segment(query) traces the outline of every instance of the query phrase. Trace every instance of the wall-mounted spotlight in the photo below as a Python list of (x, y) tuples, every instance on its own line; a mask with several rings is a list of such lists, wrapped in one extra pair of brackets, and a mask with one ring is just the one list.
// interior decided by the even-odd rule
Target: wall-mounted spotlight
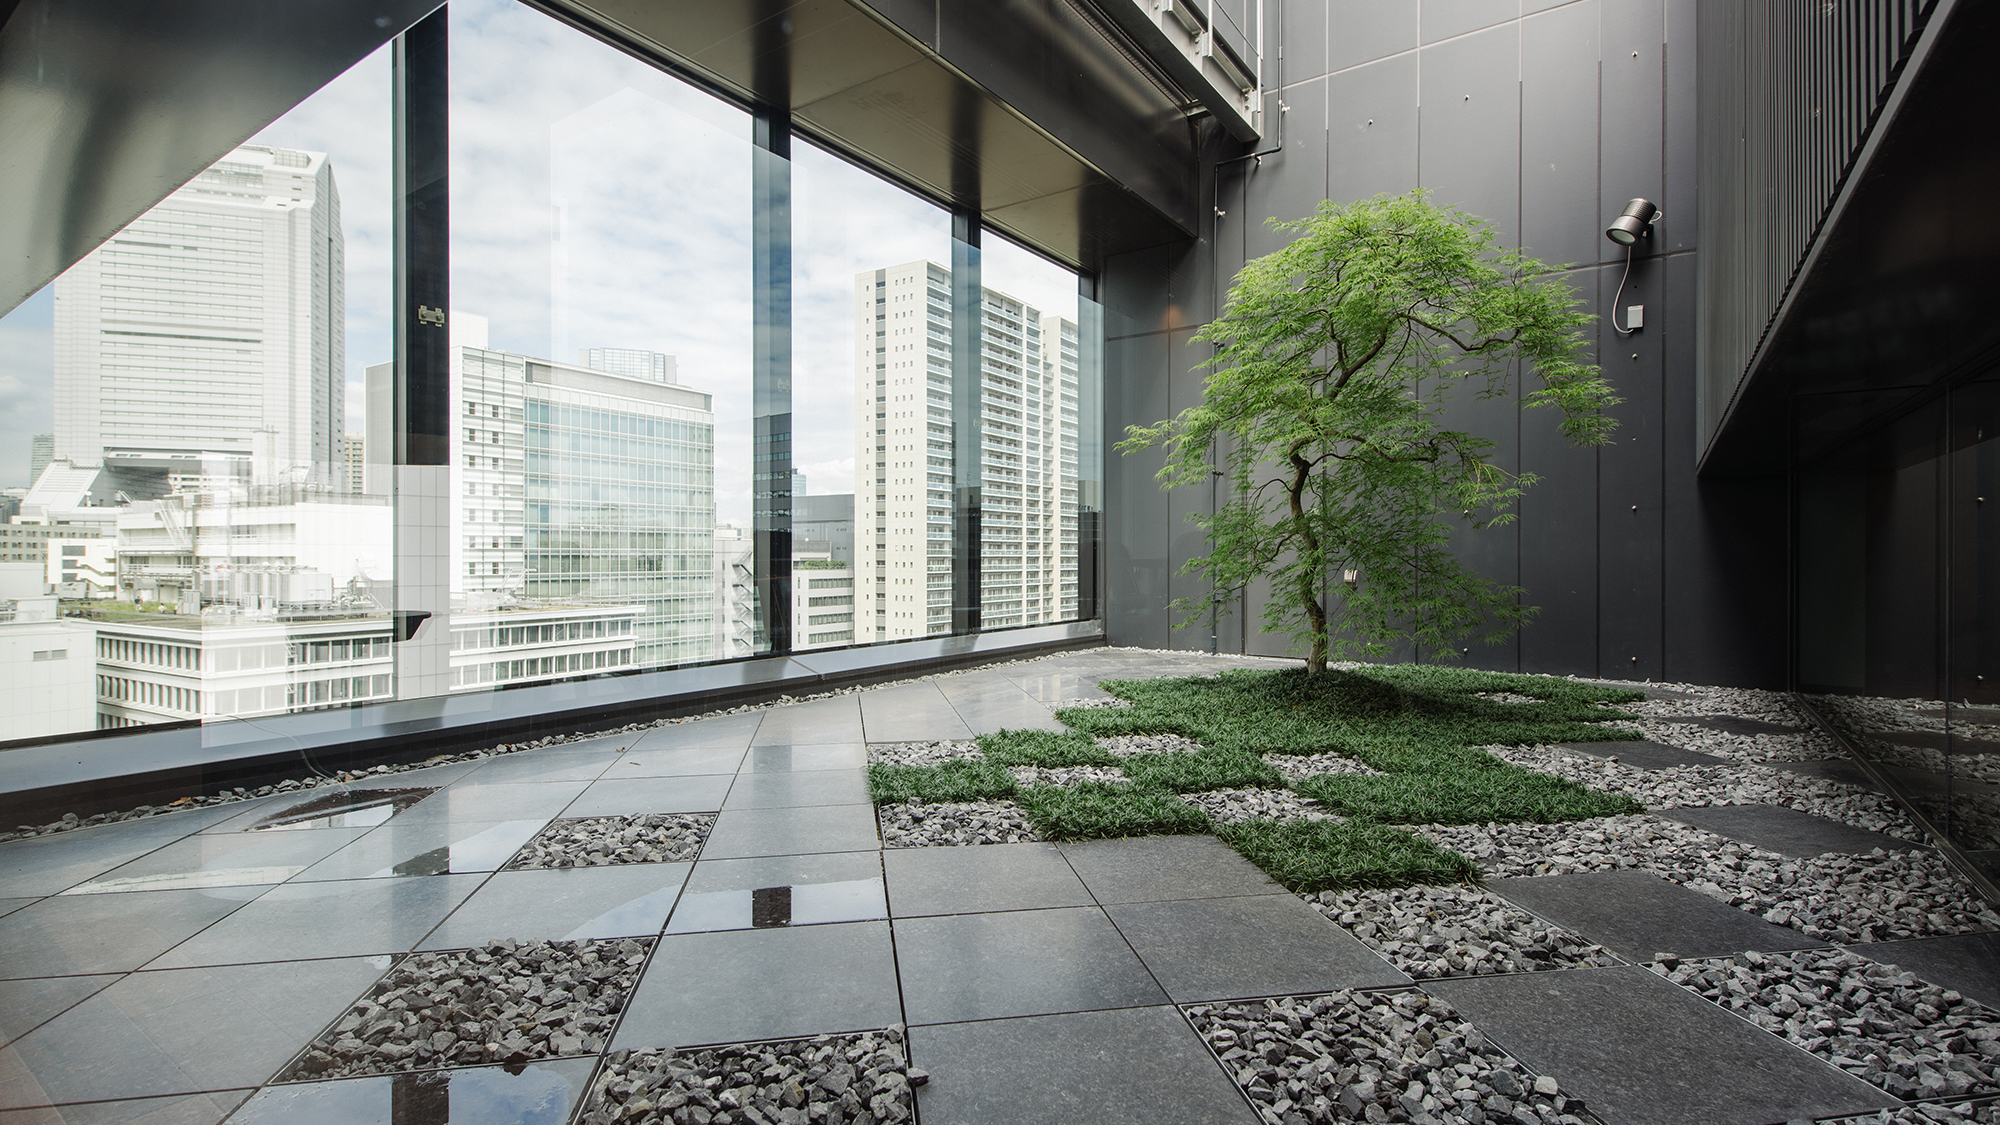
[(1654, 204), (1643, 198), (1631, 199), (1621, 213), (1606, 229), (1605, 234), (1611, 241), (1626, 246), (1632, 246), (1642, 239), (1650, 236), (1652, 224), (1660, 218), (1662, 214)]
[(1610, 223), (1605, 232), (1608, 239), (1627, 248), (1628, 254), (1627, 266), (1612, 304), (1612, 327), (1622, 335), (1629, 335), (1643, 326), (1643, 305), (1630, 306), (1621, 310), (1618, 304), (1629, 276), (1637, 244), (1650, 236), (1652, 227), (1663, 215), (1655, 205), (1643, 198), (1634, 198), (1629, 201), (1619, 216)]

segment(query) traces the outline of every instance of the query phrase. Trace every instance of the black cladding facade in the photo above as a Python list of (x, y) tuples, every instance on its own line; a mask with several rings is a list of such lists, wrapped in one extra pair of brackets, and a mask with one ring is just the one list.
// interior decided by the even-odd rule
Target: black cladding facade
[[(1463, 654), (1469, 665), (1500, 670), (1778, 687), (1787, 681), (1786, 488), (1783, 473), (1699, 478), (1696, 403), (1696, 3), (1692, 0), (1577, 0), (1495, 20), (1493, 4), (1273, 2), (1264, 54), (1267, 78), (1282, 68), (1282, 88), (1268, 94), (1263, 158), (1223, 163), (1248, 151), (1214, 131), (1204, 137), (1200, 238), (1177, 245), (1121, 255), (1104, 262), (1107, 441), (1129, 424), (1154, 422), (1197, 402), (1207, 347), (1189, 339), (1218, 310), (1219, 290), (1245, 261), (1281, 245), (1265, 220), (1302, 218), (1323, 198), (1343, 202), (1419, 188), (1489, 220), (1502, 241), (1563, 269), (1590, 313), (1606, 311), (1626, 262), (1623, 249), (1603, 237), (1603, 227), (1633, 196), (1653, 200), (1665, 213), (1635, 264), (1621, 304), (1645, 306), (1643, 330), (1627, 338), (1598, 321), (1596, 356), (1621, 398), (1614, 444), (1579, 450), (1562, 441), (1552, 417), (1502, 400), (1462, 400), (1455, 420), (1495, 440), (1501, 465), (1543, 478), (1520, 504), (1517, 523), (1464, 537), (1461, 550), (1494, 580), (1522, 587), (1541, 614), (1515, 638)], [(1172, 629), (1166, 602), (1205, 591), (1177, 570), (1202, 544), (1185, 515), (1208, 509), (1208, 495), (1162, 493), (1152, 481), (1160, 454), (1107, 459), (1107, 626), (1112, 643), (1282, 655), (1284, 640), (1259, 633), (1260, 591), (1220, 608), (1217, 628)]]

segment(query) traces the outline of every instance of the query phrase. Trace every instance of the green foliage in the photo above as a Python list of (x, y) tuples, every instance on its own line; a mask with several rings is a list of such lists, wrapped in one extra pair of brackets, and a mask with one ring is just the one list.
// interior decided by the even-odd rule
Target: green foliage
[[(1227, 309), (1193, 338), (1217, 346), (1201, 404), (1151, 427), (1130, 427), (1122, 451), (1167, 447), (1162, 486), (1209, 486), (1216, 450), (1224, 459), (1232, 497), (1216, 513), (1190, 516), (1207, 534), (1210, 551), (1182, 569), (1209, 578), (1217, 599), (1234, 596), (1259, 578), (1272, 582), (1264, 626), (1309, 643), (1308, 670), (1323, 671), (1330, 653), (1382, 657), (1399, 638), (1449, 657), (1466, 636), (1498, 641), (1533, 614), (1516, 588), (1500, 586), (1464, 567), (1448, 550), (1452, 519), (1477, 530), (1512, 520), (1508, 508), (1536, 478), (1510, 474), (1488, 461), (1489, 439), (1440, 424), (1448, 401), (1462, 384), (1483, 398), (1508, 394), (1511, 375), (1532, 370), (1541, 383), (1520, 402), (1561, 411), (1564, 435), (1577, 444), (1603, 444), (1615, 424), (1603, 411), (1619, 401), (1596, 368), (1577, 359), (1588, 320), (1573, 292), (1537, 261), (1499, 246), (1487, 223), (1415, 193), (1340, 205), (1325, 202), (1311, 218), (1272, 226), (1300, 235), (1285, 248), (1246, 264), (1230, 290)], [(1178, 599), (1184, 626), (1207, 616), (1211, 597)]]
[(1128, 757), (1123, 762), (1125, 772), (1134, 782), (1146, 787), (1177, 792), (1197, 792), (1228, 788), (1283, 787), (1283, 778), (1271, 767), (1254, 754), (1238, 750), (1204, 750), (1141, 754)]
[(1477, 880), (1480, 872), (1470, 860), (1403, 830), (1366, 822), (1299, 821), (1279, 823), (1263, 819), (1219, 825), (1215, 833), (1287, 889), (1297, 892), (1468, 882)]
[(1496, 821), (1550, 823), (1641, 812), (1644, 806), (1628, 795), (1595, 791), (1569, 780), (1505, 765), (1489, 757), (1495, 764), (1487, 769), (1470, 768), (1446, 775), (1402, 773), (1377, 776), (1347, 774), (1315, 776), (1296, 783), (1292, 788), (1335, 812), (1394, 824), (1482, 824)]
[(1038, 730), (1004, 730), (978, 736), (977, 740), (985, 757), (1006, 766), (1033, 766), (1045, 768), (1102, 765), (1116, 765), (1118, 760), (1098, 747), (1090, 736), (1075, 733)]
[(1020, 790), (1019, 800), (1039, 834), (1046, 840), (1063, 841), (1154, 835), (1199, 834), (1210, 830), (1207, 814), (1166, 792), (1128, 784), (1088, 782), (1070, 786), (1029, 786)]
[(1018, 788), (1011, 774), (1000, 764), (982, 759), (955, 759), (935, 766), (912, 766), (877, 764), (869, 766), (869, 782), (871, 797), (877, 805), (917, 799), (927, 803), (938, 803), (1008, 799), (1014, 797)]

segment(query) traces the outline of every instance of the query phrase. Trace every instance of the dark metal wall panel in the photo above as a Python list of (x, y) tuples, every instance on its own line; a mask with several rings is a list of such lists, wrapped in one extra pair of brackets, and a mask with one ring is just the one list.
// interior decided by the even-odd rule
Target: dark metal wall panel
[[(1664, 262), (1648, 259), (1636, 265), (1617, 306), (1644, 305), (1648, 323), (1660, 326), (1620, 336), (1609, 316), (1598, 321), (1600, 363), (1604, 373), (1623, 402), (1612, 410), (1620, 423), (1611, 444), (1598, 448), (1599, 550), (1599, 667), (1602, 674), (1635, 679), (1660, 679), (1663, 673), (1662, 606), (1664, 510), (1663, 445), (1664, 402), (1663, 363), (1668, 331), (1685, 312), (1664, 302)], [(1611, 313), (1621, 271), (1609, 267), (1596, 273), (1602, 292), (1600, 307)]]
[(1700, 448), (1709, 449), (1752, 369), (1763, 362), (1765, 340), (1852, 171), (1936, 5), (1936, 0), (1861, 0), (1835, 5), (1746, 5), (1727, 0), (1709, 0), (1699, 6), (1698, 107), (1702, 244), (1717, 252), (1704, 257), (1700, 285)]
[(1330, 0), (1329, 58), (1331, 70), (1338, 71), (1418, 48), (1420, 41), (1418, 0)]
[(1494, 3), (1490, 0), (1423, 0), (1421, 7), (1421, 35), (1423, 43), (1429, 44), (1500, 24), (1520, 15), (1517, 4)]
[(1279, 47), (1283, 48), (1283, 81), (1288, 84), (1324, 75), (1329, 69), (1328, 54), (1330, 14), (1327, 0), (1280, 0), (1280, 17), (1266, 26), (1265, 65), (1273, 69), (1266, 82), (1275, 82)]
[[(1159, 648), (1167, 645), (1169, 635), (1167, 529), (1169, 519), (1167, 497), (1153, 478), (1165, 459), (1158, 449), (1125, 456), (1107, 450), (1105, 491), (1107, 591), (1105, 625), (1112, 644)], [(1125, 425), (1158, 420), (1168, 414), (1168, 340), (1165, 331), (1107, 339), (1105, 349), (1104, 401), (1107, 435), (1121, 434)]]
[[(1284, 99), (1289, 108), (1284, 126), (1284, 146), (1282, 152), (1248, 163), (1244, 214), (1249, 257), (1257, 257), (1272, 252), (1297, 237), (1295, 233), (1272, 231), (1262, 220), (1267, 215), (1290, 221), (1311, 216), (1327, 195), (1328, 146), (1326, 80), (1320, 77), (1288, 88)], [(1267, 97), (1267, 119), (1277, 111), (1277, 95)]]
[(1328, 197), (1337, 201), (1365, 199), (1380, 193), (1399, 194), (1419, 186), (1418, 55), (1414, 51), (1333, 74), (1328, 78), (1329, 128)]
[[(1452, 391), (1444, 425), (1485, 437), (1494, 444), (1488, 455), (1492, 464), (1509, 474), (1520, 472), (1520, 437), (1519, 380), (1511, 382), (1507, 394), (1490, 398), (1478, 397), (1482, 384), (1460, 381)], [(1518, 522), (1480, 529), (1454, 521), (1452, 551), (1456, 557), (1498, 585), (1518, 585), (1519, 571), (1520, 528)], [(1519, 639), (1516, 635), (1497, 645), (1467, 642), (1461, 655), (1469, 666), (1511, 671), (1519, 665)]]
[(1663, 107), (1665, 136), (1662, 198), (1657, 202), (1670, 218), (1655, 228), (1656, 253), (1694, 248), (1700, 223), (1697, 173), (1696, 0), (1667, 0), (1665, 13), (1666, 33), (1664, 75), (1665, 98)]
[[(1522, 671), (1595, 675), (1597, 662), (1598, 604), (1598, 518), (1597, 449), (1574, 447), (1560, 432), (1560, 414), (1549, 409), (1531, 409), (1520, 412), (1521, 471), (1542, 477), (1520, 503), (1520, 582), (1525, 602), (1541, 610), (1521, 636)], [(1603, 268), (1585, 268), (1558, 275), (1577, 289), (1585, 312), (1598, 311), (1597, 281)], [(1523, 384), (1532, 389), (1540, 384), (1529, 374)]]
[[(1630, 198), (1641, 197), (1658, 202), (1662, 196), (1664, 8), (1662, 0), (1603, 0), (1600, 130), (1601, 159), (1598, 236), (1598, 261), (1623, 260), (1622, 249), (1601, 235), (1603, 221), (1619, 213)], [(1662, 221), (1678, 221), (1678, 216), (1668, 215)]]
[[(1212, 588), (1205, 578), (1178, 573), (1189, 559), (1207, 553), (1203, 532), (1188, 519), (1189, 515), (1210, 512), (1211, 491), (1198, 487), (1178, 488), (1166, 493), (1168, 505), (1166, 520), (1160, 531), (1166, 543), (1168, 562), (1168, 598), (1206, 601)], [(1205, 373), (1195, 368), (1214, 354), (1210, 345), (1192, 343), (1193, 328), (1168, 333), (1168, 409), (1160, 418), (1172, 417), (1200, 403)], [(1172, 631), (1166, 647), (1206, 651), (1209, 647), (1209, 633), (1204, 626), (1192, 626)], [(1184, 615), (1168, 609), (1169, 621), (1177, 621)]]
[(1421, 77), (1420, 175), (1422, 183), (1435, 191), (1435, 202), (1463, 208), (1490, 221), (1503, 246), (1518, 245), (1520, 125), (1518, 20), (1429, 47), (1422, 52)]
[(1595, 261), (1605, 243), (1598, 201), (1599, 141), (1598, 108), (1600, 0), (1582, 0), (1522, 21), (1521, 102), (1521, 238), (1525, 251), (1551, 265)]

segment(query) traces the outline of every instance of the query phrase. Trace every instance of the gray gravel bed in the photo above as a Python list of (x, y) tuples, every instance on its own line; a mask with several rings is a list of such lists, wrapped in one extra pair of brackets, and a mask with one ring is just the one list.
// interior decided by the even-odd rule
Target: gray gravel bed
[(1055, 767), (1015, 766), (1009, 768), (1009, 772), (1020, 786), (1043, 785), (1070, 786), (1087, 782), (1122, 784), (1128, 783), (1129, 779), (1122, 769), (1114, 766), (1089, 766)]
[(1187, 1017), (1270, 1125), (1336, 1122), (1410, 1122), (1416, 1125), (1480, 1125), (1487, 1122), (1576, 1125), (1596, 1122), (1578, 1099), (1566, 1097), (1553, 1077), (1533, 1075), (1498, 1050), (1446, 1003), (1416, 991), (1366, 993), (1343, 991), (1322, 996), (1185, 1007)]
[(1855, 1116), (1820, 1119), (1820, 1125), (1962, 1125), (2000, 1125), (2000, 1102), (1982, 1101), (1967, 1104), (1931, 1103)]
[(938, 803), (928, 804), (913, 800), (878, 807), (878, 818), (884, 848), (975, 845), (1040, 841), (1020, 804), (1009, 801)]
[(1819, 760), (1843, 756), (1842, 750), (1824, 732), (1816, 728), (1797, 734), (1741, 734), (1655, 718), (1642, 718), (1635, 724), (1649, 739), (1737, 761), (1753, 763)]
[(901, 1029), (892, 1028), (877, 1032), (822, 1036), (818, 1038), (692, 1049), (620, 1050), (605, 1057), (579, 1118), (580, 1125), (853, 1125), (888, 1125), (913, 1119), (915, 1087), (928, 1081), (924, 1072), (908, 1066)]
[(1069, 708), (1093, 709), (1102, 708), (1128, 708), (1133, 705), (1131, 701), (1115, 697), (1094, 697), (1074, 700), (1050, 701), (1048, 705), (1052, 711)]
[(1857, 827), (1924, 844), (1926, 835), (1885, 795), (1841, 782), (1759, 765), (1678, 766), (1653, 771), (1551, 747), (1481, 747), (1511, 764), (1572, 780), (1596, 789), (1629, 794), (1650, 808), (1701, 807), (1719, 805), (1761, 804), (1780, 805)]
[(1642, 869), (1820, 940), (1846, 942), (1890, 940), (2000, 928), (2000, 914), (1981, 901), (1936, 852), (1877, 850), (1869, 855), (1828, 854), (1808, 859), (1794, 859), (1745, 845), (1693, 827), (1642, 814), (1549, 825), (1521, 823), (1466, 826), (1416, 826), (1414, 832), (1477, 861), (1489, 876), (1532, 876), (1612, 869)]
[(1147, 753), (1162, 753), (1186, 751), (1199, 751), (1202, 747), (1198, 741), (1173, 734), (1100, 736), (1094, 740), (1100, 748), (1115, 756), (1124, 757)]
[[(1857, 696), (1813, 695), (1808, 699), (1867, 753), (1893, 764), (1942, 772), (1946, 756), (1938, 749), (1890, 742), (1874, 736), (1869, 732), (1920, 731), (1943, 733), (1947, 730), (1944, 701)], [(2000, 784), (2000, 754), (1954, 754), (1949, 762), (1955, 777)], [(2000, 743), (2000, 726), (1954, 719), (1948, 726), (1955, 736)]]
[(537, 1059), (600, 1053), (637, 979), (652, 940), (628, 939), (592, 941), (493, 941), (475, 949), (409, 954), (384, 975), (363, 998), (307, 1048), (279, 1080), (312, 1080), (473, 1064), (515, 1065)]
[(1634, 714), (1656, 718), (1673, 715), (1728, 715), (1808, 728), (1815, 724), (1784, 693), (1766, 690), (1671, 682), (1631, 681), (1588, 681), (1593, 684), (1604, 684), (1636, 690), (1663, 688), (1680, 693), (1681, 697), (1659, 700), (1650, 699), (1610, 705)]
[(1389, 890), (1329, 891), (1299, 896), (1415, 979), (1429, 979), (1624, 964), (1622, 960), (1604, 948), (1534, 917), (1489, 891), (1461, 886), (1430, 886)]
[(717, 820), (715, 814), (637, 814), (554, 820), (524, 846), (506, 866), (507, 870), (578, 867), (694, 860)]
[(1278, 789), (1246, 788), (1180, 794), (1181, 800), (1202, 810), (1216, 823), (1229, 823), (1253, 820), (1293, 821), (1298, 820), (1341, 820), (1314, 801), (1287, 790)]
[(1265, 754), (1262, 758), (1290, 782), (1296, 782), (1309, 777), (1332, 774), (1380, 775), (1381, 771), (1376, 770), (1354, 759), (1331, 753), (1310, 755), (1291, 755)]
[(1508, 704), (1535, 704), (1544, 702), (1536, 697), (1505, 691), (1489, 692), (1474, 693), (1480, 698)]
[(940, 740), (894, 743), (874, 743), (867, 746), (867, 761), (871, 764), (914, 766), (931, 766), (958, 759), (982, 757), (977, 741), (968, 740)]
[(1955, 1098), (2000, 1093), (2000, 1015), (1952, 991), (1924, 983), (1913, 973), (1838, 949), (1780, 954), (1751, 953), (1654, 967), (1654, 971), (1817, 1055), (1853, 1075), (1903, 1099)]

